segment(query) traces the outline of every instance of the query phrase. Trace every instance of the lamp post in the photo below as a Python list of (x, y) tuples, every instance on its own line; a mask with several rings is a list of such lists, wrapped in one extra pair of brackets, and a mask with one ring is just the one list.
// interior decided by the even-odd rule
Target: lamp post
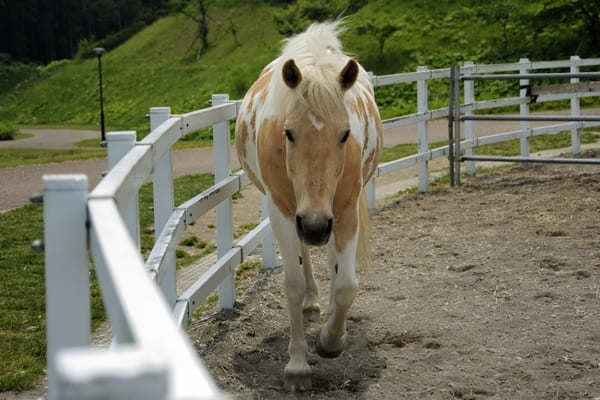
[(101, 47), (93, 48), (93, 52), (97, 55), (98, 59), (98, 64), (99, 86), (100, 108), (101, 135), (101, 146), (104, 146), (106, 141), (105, 132), (105, 127), (103, 105), (103, 93), (102, 76), (101, 55), (107, 51)]

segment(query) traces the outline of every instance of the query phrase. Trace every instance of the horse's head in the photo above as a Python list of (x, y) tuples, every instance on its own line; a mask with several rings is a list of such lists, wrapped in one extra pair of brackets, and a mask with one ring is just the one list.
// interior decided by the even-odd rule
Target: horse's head
[(282, 70), (283, 80), (294, 95), (286, 113), (283, 133), (286, 138), (286, 165), (288, 176), (291, 180), (296, 198), (296, 228), (300, 240), (309, 245), (323, 245), (328, 242), (334, 223), (333, 203), (337, 186), (344, 169), (348, 141), (355, 141), (351, 134), (348, 114), (344, 105), (344, 94), (356, 81), (359, 71), (357, 62), (351, 59), (339, 71), (334, 82), (323, 79), (319, 82), (311, 82), (309, 77), (305, 77), (291, 58), (284, 65)]

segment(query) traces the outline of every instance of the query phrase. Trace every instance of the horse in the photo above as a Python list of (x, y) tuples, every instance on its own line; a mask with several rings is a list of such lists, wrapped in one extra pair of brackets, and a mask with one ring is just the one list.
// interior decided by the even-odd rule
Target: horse
[(339, 21), (312, 24), (306, 31), (286, 40), (280, 56), (264, 68), (243, 99), (236, 123), (236, 149), (240, 163), (250, 179), (267, 198), (271, 227), (278, 242), (284, 266), (284, 290), (288, 303), (290, 322), (289, 362), (284, 369), (284, 386), (288, 391), (311, 389), (311, 370), (306, 360), (308, 347), (304, 334), (304, 316), (320, 317), (318, 289), (313, 276), (309, 246), (327, 246), (331, 279), (328, 312), (316, 341), (316, 351), (321, 357), (332, 358), (342, 354), (346, 339), (346, 318), (358, 290), (357, 267), (368, 263), (368, 231), (369, 221), (364, 187), (375, 172), (382, 146), (382, 125), (369, 75), (357, 61), (344, 53), (339, 38), (342, 28)]

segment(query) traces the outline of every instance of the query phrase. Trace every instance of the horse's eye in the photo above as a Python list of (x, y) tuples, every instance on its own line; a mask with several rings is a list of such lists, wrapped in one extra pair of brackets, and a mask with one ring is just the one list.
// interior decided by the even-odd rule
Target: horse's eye
[(345, 143), (347, 140), (349, 136), (350, 132), (350, 130), (346, 130), (343, 137), (342, 136), (341, 143)]
[(294, 141), (294, 139), (292, 133), (289, 129), (285, 129), (284, 134), (285, 132), (285, 135), (289, 141), (293, 143)]

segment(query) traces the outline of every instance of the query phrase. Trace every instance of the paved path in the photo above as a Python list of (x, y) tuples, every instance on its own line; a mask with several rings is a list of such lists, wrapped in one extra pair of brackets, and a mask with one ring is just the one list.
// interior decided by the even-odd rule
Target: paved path
[[(90, 190), (100, 181), (102, 172), (107, 169), (106, 159), (98, 159), (12, 168), (0, 168), (0, 211), (22, 206), (28, 202), (31, 194), (42, 190), (41, 179), (44, 174), (81, 173), (88, 175)], [(25, 139), (12, 142), (0, 142), (0, 148), (14, 147), (72, 148), (74, 142), (88, 138), (99, 137), (99, 132), (89, 131), (24, 129), (23, 132), (36, 134), (34, 138)], [(179, 176), (197, 173), (212, 172), (213, 164), (212, 148), (202, 148), (174, 152), (173, 163), (175, 176)], [(403, 143), (415, 143), (417, 136), (416, 124), (392, 129), (386, 132), (383, 144), (388, 147)], [(476, 123), (476, 135), (483, 136), (519, 129), (519, 122), (494, 122), (482, 121)], [(429, 142), (439, 142), (447, 139), (447, 119), (441, 119), (429, 122)], [(581, 114), (588, 115), (600, 115), (600, 109), (584, 109)], [(232, 168), (240, 168), (233, 148), (231, 152)], [(407, 179), (414, 176), (414, 172), (407, 170), (402, 178)], [(534, 122), (532, 126), (552, 125), (552, 122)], [(566, 114), (566, 111), (553, 111), (548, 114)]]

